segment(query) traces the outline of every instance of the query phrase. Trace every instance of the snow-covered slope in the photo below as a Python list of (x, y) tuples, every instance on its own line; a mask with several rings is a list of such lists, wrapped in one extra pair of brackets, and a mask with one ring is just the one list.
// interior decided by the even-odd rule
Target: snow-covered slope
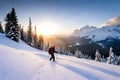
[[(56, 58), (56, 62), (49, 61), (49, 57), (50, 57), (48, 53), (44, 51), (40, 51), (32, 48), (28, 46), (24, 43), (21, 41), (19, 44), (8, 39), (3, 35), (0, 34), (0, 80), (120, 80), (120, 66), (110, 65), (111, 64), (102, 63), (90, 60), (80, 59), (70, 56), (61, 55), (55, 54)], [(25, 46), (22, 46), (23, 45)]]
[(19, 45), (18, 43), (13, 41), (13, 40), (8, 39), (4, 34), (0, 34), (0, 44), (11, 47), (12, 48), (18, 49), (21, 50), (30, 50), (28, 51), (32, 50), (31, 51), (37, 50), (29, 46), (22, 41), (20, 40), (19, 44), (20, 43)]
[(32, 77), (37, 69), (39, 64), (36, 60), (37, 58), (35, 55), (31, 54), (29, 54), (30, 52), (23, 51), (17, 50), (16, 49), (1, 45), (0, 46), (0, 80), (31, 80), (32, 78)]

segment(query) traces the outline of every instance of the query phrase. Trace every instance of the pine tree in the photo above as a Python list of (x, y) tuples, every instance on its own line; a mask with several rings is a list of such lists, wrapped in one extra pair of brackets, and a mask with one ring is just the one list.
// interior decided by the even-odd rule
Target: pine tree
[(20, 28), (20, 34), (21, 38), (20, 36), (21, 40), (25, 41), (23, 40), (25, 40), (24, 37), (24, 30), (23, 29), (25, 28), (21, 27)]
[(5, 30), (6, 36), (13, 40), (17, 42), (19, 42), (19, 30), (18, 21), (15, 10), (13, 7), (12, 10), (10, 13), (8, 13), (5, 19), (6, 23), (5, 26), (6, 24), (5, 28), (6, 26)]
[(45, 47), (45, 50), (48, 51), (50, 47), (50, 45), (48, 41)]
[(101, 55), (97, 49), (95, 55), (95, 60), (97, 61), (101, 61)]
[(39, 49), (43, 50), (44, 46), (44, 40), (42, 35), (43, 34), (39, 35), (38, 42), (38, 49)]
[(63, 46), (61, 52), (61, 54), (65, 54), (65, 46)]
[(26, 29), (27, 28), (23, 27), (23, 34), (24, 40), (27, 44), (27, 32), (25, 31)]
[[(67, 52), (67, 55), (72, 56), (73, 56), (73, 55), (70, 50)], [(66, 53), (66, 52), (65, 51), (65, 53)]]
[(10, 30), (11, 25), (12, 23), (11, 22), (11, 18), (10, 13), (8, 13), (5, 19), (6, 22), (5, 27), (5, 31), (6, 37), (7, 35)]
[(106, 60), (103, 54), (102, 58), (102, 62), (106, 62)]
[(120, 55), (118, 58), (117, 65), (120, 65)]
[(3, 28), (1, 22), (0, 23), (0, 33), (4, 33)]
[(37, 45), (37, 37), (36, 26), (34, 28), (34, 40), (33, 38), (34, 42), (34, 46), (36, 49)]
[(119, 56), (115, 55), (114, 58), (114, 63), (115, 65), (119, 65)]
[(79, 58), (82, 58), (82, 54), (80, 50), (77, 49), (75, 52), (75, 56)]
[(27, 34), (27, 43), (30, 45), (32, 45), (32, 27), (31, 18), (29, 16), (29, 24)]
[(109, 58), (108, 56), (107, 60), (108, 58), (107, 63), (112, 64), (114, 64), (114, 59), (115, 61), (114, 56), (114, 54), (112, 50), (114, 49), (111, 47), (110, 46), (109, 54)]

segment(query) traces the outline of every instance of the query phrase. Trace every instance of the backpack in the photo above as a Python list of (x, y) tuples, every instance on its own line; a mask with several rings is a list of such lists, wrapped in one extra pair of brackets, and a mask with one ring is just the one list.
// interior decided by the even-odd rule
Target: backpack
[(49, 48), (48, 53), (50, 54), (54, 53), (53, 52), (52, 48)]

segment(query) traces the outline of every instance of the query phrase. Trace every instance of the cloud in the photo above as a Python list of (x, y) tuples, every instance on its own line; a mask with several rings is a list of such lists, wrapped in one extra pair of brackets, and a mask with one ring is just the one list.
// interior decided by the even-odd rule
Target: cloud
[(120, 25), (120, 16), (116, 16), (118, 17), (115, 17), (109, 20), (100, 26), (115, 26)]

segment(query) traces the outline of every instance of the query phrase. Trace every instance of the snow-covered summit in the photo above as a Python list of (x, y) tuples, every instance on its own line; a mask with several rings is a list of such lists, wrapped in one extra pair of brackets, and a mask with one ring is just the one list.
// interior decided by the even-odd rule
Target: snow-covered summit
[(102, 27), (100, 28), (98, 28), (91, 26), (88, 25), (83, 27), (83, 28), (75, 30), (72, 35), (78, 37), (85, 37), (92, 40), (92, 41), (96, 41), (94, 42), (104, 40), (110, 38), (116, 39), (120, 39), (120, 35), (119, 37), (120, 33), (120, 16), (116, 16), (118, 17), (115, 17), (107, 21), (106, 23), (102, 24)]
[(88, 26), (86, 28), (86, 26), (80, 29), (75, 30), (72, 35), (72, 36), (81, 37), (87, 37), (85, 38), (90, 39), (95, 42), (97, 41), (101, 41), (109, 38), (118, 39), (120, 39), (120, 35), (119, 37), (120, 33), (120, 26), (119, 28), (120, 25), (116, 26), (110, 26), (99, 28)]

